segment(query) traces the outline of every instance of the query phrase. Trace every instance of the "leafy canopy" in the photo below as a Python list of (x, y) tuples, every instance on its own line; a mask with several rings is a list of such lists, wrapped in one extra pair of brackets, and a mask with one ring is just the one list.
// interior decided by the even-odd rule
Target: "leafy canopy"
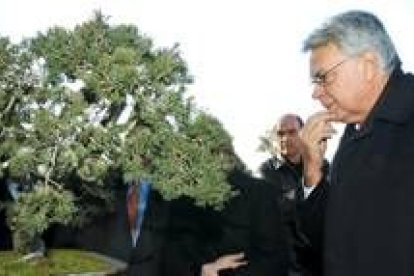
[[(120, 172), (125, 181), (146, 178), (167, 200), (184, 196), (192, 197), (197, 205), (221, 208), (226, 200), (232, 196), (232, 191), (226, 180), (227, 173), (239, 163), (233, 151), (230, 137), (217, 119), (197, 109), (191, 99), (185, 95), (186, 88), (192, 81), (187, 66), (180, 54), (178, 45), (168, 48), (154, 48), (152, 40), (140, 33), (135, 25), (109, 25), (105, 16), (96, 11), (94, 18), (69, 30), (59, 27), (52, 27), (45, 33), (38, 33), (36, 37), (12, 45), (7, 38), (0, 38), (0, 148), (0, 174), (19, 183), (24, 191), (16, 204), (23, 207), (13, 208), (14, 226), (21, 229), (28, 227), (34, 232), (42, 232), (49, 223), (57, 222), (80, 221), (97, 209), (93, 202), (103, 202), (106, 207), (113, 200), (111, 190), (114, 172)], [(51, 212), (57, 205), (66, 212)], [(17, 220), (25, 222), (30, 216), (34, 219), (30, 222), (18, 224)], [(46, 200), (49, 195), (54, 195), (53, 200)], [(36, 204), (34, 199), (45, 204)]]

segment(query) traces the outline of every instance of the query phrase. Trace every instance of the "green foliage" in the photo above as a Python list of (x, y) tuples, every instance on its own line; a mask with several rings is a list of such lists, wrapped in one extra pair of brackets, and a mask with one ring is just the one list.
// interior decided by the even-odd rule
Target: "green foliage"
[[(201, 206), (212, 205), (219, 209), (222, 205), (232, 194), (230, 187), (226, 181), (227, 172), (236, 165), (237, 160), (233, 154), (231, 139), (216, 119), (204, 114), (200, 114), (194, 119), (190, 119), (180, 132), (171, 130), (171, 126), (167, 124), (158, 127), (155, 133), (148, 129), (138, 132), (135, 139), (128, 139), (130, 151), (124, 152), (125, 170), (128, 178), (135, 179), (139, 176), (143, 176), (153, 182), (154, 187), (160, 190), (166, 199), (173, 199), (184, 195), (194, 198), (197, 205)], [(133, 157), (142, 157), (137, 160)]]
[(97, 12), (92, 20), (81, 24), (70, 30), (59, 27), (54, 27), (16, 45), (12, 44), (6, 39), (0, 39), (0, 172), (21, 184), (25, 192), (11, 210), (13, 228), (30, 237), (43, 231), (52, 223), (82, 223), (90, 215), (110, 207), (112, 199), (111, 173), (120, 172), (126, 181), (147, 178), (167, 200), (185, 196), (194, 198), (196, 204), (202, 206), (209, 205), (219, 209), (233, 194), (225, 176), (238, 162), (231, 145), (231, 139), (218, 120), (197, 110), (191, 99), (187, 99), (185, 94), (186, 88), (192, 81), (185, 62), (181, 57), (178, 44), (170, 48), (155, 49), (151, 40), (141, 34), (135, 26), (129, 25), (110, 26), (103, 15)]
[(10, 205), (8, 209), (8, 216), (10, 220), (10, 226), (14, 233), (15, 237), (19, 237), (15, 241), (15, 246), (17, 251), (25, 253), (34, 237), (45, 230), (53, 223), (58, 223), (67, 224), (71, 221), (72, 217), (76, 210), (74, 202), (74, 198), (71, 192), (65, 190), (52, 188), (54, 186), (42, 185), (35, 185), (31, 192), (21, 193), (16, 202)]

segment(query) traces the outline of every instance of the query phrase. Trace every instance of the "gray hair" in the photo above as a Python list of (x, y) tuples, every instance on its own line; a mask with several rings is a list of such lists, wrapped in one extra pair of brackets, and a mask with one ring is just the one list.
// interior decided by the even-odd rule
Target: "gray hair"
[(363, 53), (367, 51), (373, 51), (378, 54), (381, 64), (382, 69), (389, 75), (400, 62), (398, 55), (392, 42), (381, 21), (374, 15), (370, 13), (362, 11), (348, 11), (334, 16), (324, 23), (321, 28), (313, 31), (304, 42), (303, 51), (306, 52), (331, 43), (335, 45), (345, 54), (349, 56), (355, 56)]

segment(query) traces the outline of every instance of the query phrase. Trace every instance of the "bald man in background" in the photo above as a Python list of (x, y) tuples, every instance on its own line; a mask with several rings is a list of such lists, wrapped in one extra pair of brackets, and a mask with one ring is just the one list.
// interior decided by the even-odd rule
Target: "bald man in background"
[[(325, 186), (309, 185), (304, 181), (303, 174), (304, 169), (301, 155), (302, 147), (302, 142), (299, 134), (304, 124), (302, 119), (297, 114), (283, 114), (274, 126), (271, 133), (272, 151), (273, 156), (263, 163), (260, 169), (262, 176), (271, 188), (277, 188), (279, 197), (274, 199), (279, 201), (285, 237), (288, 245), (289, 267), (289, 276), (295, 276), (322, 275), (322, 246), (324, 211), (327, 193)], [(324, 177), (328, 176), (328, 163), (326, 160), (323, 164)], [(325, 154), (327, 142), (324, 139), (320, 144), (321, 151)]]

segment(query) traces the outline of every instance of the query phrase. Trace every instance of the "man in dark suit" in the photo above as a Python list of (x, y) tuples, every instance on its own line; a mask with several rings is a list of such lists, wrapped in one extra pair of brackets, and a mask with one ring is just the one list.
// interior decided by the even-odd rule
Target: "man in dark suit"
[[(349, 11), (334, 16), (310, 34), (304, 43), (304, 51), (310, 51), (310, 72), (314, 84), (313, 97), (319, 100), (326, 110), (317, 113), (309, 118), (302, 131), (302, 138), (304, 146), (305, 177), (310, 184), (321, 185), (329, 184), (329, 196), (326, 208), (325, 247), (324, 268), (327, 276), (364, 276), (368, 275), (385, 276), (392, 275), (405, 276), (414, 275), (414, 181), (412, 177), (414, 158), (414, 76), (401, 71), (401, 63), (395, 48), (381, 21), (373, 14), (362, 11)], [(330, 137), (335, 132), (330, 122), (342, 122), (347, 124), (332, 164), (330, 179), (324, 179), (320, 167), (323, 159), (317, 144), (322, 140)]]
[(136, 246), (132, 246), (128, 275), (140, 275), (157, 276), (178, 275), (187, 276), (199, 275), (201, 265), (210, 254), (210, 247), (217, 239), (219, 228), (219, 223), (216, 219), (215, 212), (209, 208), (203, 208), (195, 206), (191, 198), (183, 197), (169, 201), (165, 200), (159, 192), (153, 189), (149, 192), (148, 205), (143, 220), (140, 234), (136, 242)]
[[(282, 222), (286, 239), (288, 245), (289, 265), (289, 275), (310, 275), (317, 276), (322, 274), (322, 244), (323, 228), (324, 208), (326, 200), (326, 190), (324, 186), (308, 185), (303, 178), (303, 164), (301, 154), (302, 143), (300, 139), (299, 133), (303, 125), (302, 119), (297, 114), (284, 114), (279, 119), (272, 129), (271, 137), (273, 156), (263, 163), (260, 169), (263, 177), (270, 187), (274, 187), (280, 190), (279, 200), (282, 213)], [(328, 172), (328, 163), (325, 161), (322, 166), (326, 176)], [(326, 140), (323, 140), (319, 145), (324, 152), (326, 149)]]
[(276, 197), (268, 197), (269, 193), (278, 192), (268, 187), (262, 180), (253, 178), (244, 168), (237, 168), (229, 173), (228, 180), (238, 195), (227, 202), (223, 210), (218, 212), (210, 208), (202, 208), (195, 206), (191, 199), (183, 197), (172, 201), (165, 201), (157, 191), (153, 190), (150, 194), (148, 209), (143, 222), (141, 235), (131, 255), (129, 275), (140, 275), (159, 276), (180, 275), (199, 276), (202, 272), (202, 264), (210, 264), (222, 260), (221, 256), (243, 252), (243, 257), (239, 257), (241, 266), (235, 266), (233, 261), (230, 265), (221, 267), (219, 275), (287, 276), (285, 242), (281, 229), (280, 211)]
[[(281, 210), (278, 199), (280, 190), (275, 187), (270, 185), (261, 179), (255, 178), (243, 171), (235, 171), (230, 177), (230, 181), (235, 189), (239, 192), (238, 196), (229, 201), (222, 213), (222, 227), (223, 231), (218, 251), (220, 255), (217, 256), (219, 262), (221, 260), (220, 256), (231, 254), (243, 253), (242, 259), (235, 255), (232, 262), (228, 262), (229, 269), (222, 269), (220, 275), (247, 275), (264, 276), (268, 275), (281, 276), (287, 276), (287, 271), (288, 259), (286, 247), (286, 241), (282, 226)], [(234, 270), (233, 266), (243, 264)]]

